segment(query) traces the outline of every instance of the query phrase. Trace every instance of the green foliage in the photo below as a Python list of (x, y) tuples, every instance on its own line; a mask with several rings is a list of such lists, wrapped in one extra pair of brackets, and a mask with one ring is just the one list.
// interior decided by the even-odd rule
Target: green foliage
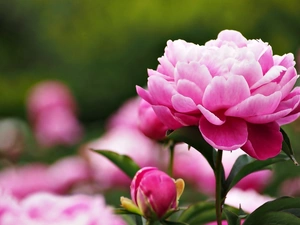
[(107, 150), (97, 150), (91, 149), (94, 151), (105, 157), (111, 161), (117, 166), (126, 174), (131, 178), (133, 178), (134, 177), (136, 173), (140, 168), (129, 156), (125, 155), (121, 155), (115, 152)]
[(253, 212), (254, 213), (250, 214), (243, 224), (244, 225), (258, 225), (256, 224), (265, 225), (293, 225), (300, 224), (300, 198), (282, 197), (264, 204)]

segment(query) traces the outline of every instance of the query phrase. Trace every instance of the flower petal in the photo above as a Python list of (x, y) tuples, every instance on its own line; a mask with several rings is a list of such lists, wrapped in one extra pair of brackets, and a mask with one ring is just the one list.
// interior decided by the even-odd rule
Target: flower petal
[(241, 119), (233, 118), (227, 118), (225, 123), (219, 126), (212, 124), (204, 117), (201, 117), (199, 125), (199, 129), (202, 134), (204, 138), (209, 144), (215, 148), (223, 150), (235, 150), (242, 146), (246, 143), (248, 134), (247, 129), (247, 125), (245, 121)]
[(207, 87), (204, 93), (202, 102), (204, 107), (209, 110), (213, 111), (221, 109), (226, 109), (239, 103), (246, 99), (250, 96), (250, 91), (247, 83), (244, 77), (236, 75), (230, 75), (226, 81), (225, 77), (218, 76), (213, 78), (211, 82)]
[(250, 87), (259, 80), (263, 77), (263, 76), (260, 65), (257, 61), (253, 60), (249, 61), (250, 60), (242, 60), (244, 61), (239, 61), (235, 62), (231, 69), (231, 72), (234, 74), (238, 75), (242, 75), (245, 79)]
[(282, 66), (273, 66), (263, 77), (250, 87), (251, 90), (253, 90), (263, 85), (271, 82), (277, 78), (278, 77), (279, 77), (282, 71), (286, 70), (287, 69)]
[(136, 86), (136, 89), (137, 93), (139, 96), (150, 104), (152, 104), (153, 100), (152, 102), (152, 98), (149, 92), (149, 91), (144, 89), (139, 86)]
[(190, 112), (194, 112), (192, 111), (198, 110), (196, 105), (194, 101), (191, 98), (183, 96), (184, 95), (178, 94), (176, 94), (172, 96), (172, 104), (175, 110), (179, 112), (185, 113)]
[(188, 80), (194, 83), (204, 92), (205, 89), (210, 82), (212, 78), (212, 77), (209, 71), (206, 66), (199, 64), (201, 63), (196, 62), (186, 63), (182, 62), (178, 62), (176, 66), (175, 75), (175, 81), (176, 83), (182, 79)]
[(225, 117), (221, 118), (216, 115), (205, 108), (201, 105), (197, 105), (198, 108), (206, 119), (211, 123), (215, 125), (221, 125), (225, 123), (226, 119)]
[(159, 119), (160, 119), (163, 124), (164, 124), (170, 129), (174, 130), (179, 128), (183, 126), (174, 116), (169, 108), (164, 106), (154, 105), (156, 106), (152, 106), (152, 107), (158, 118)]
[(267, 73), (269, 70), (274, 64), (273, 58), (273, 54), (271, 46), (267, 46), (260, 56), (258, 60), (262, 68), (262, 70), (263, 74)]
[(161, 104), (170, 107), (172, 107), (172, 104), (171, 99), (174, 94), (176, 94), (175, 88), (171, 85), (172, 84), (161, 77), (157, 76), (152, 76), (148, 78), (148, 89), (153, 101), (153, 104)]
[(281, 99), (281, 92), (278, 91), (273, 94), (268, 96), (264, 96), (260, 94), (255, 94), (257, 95), (252, 96), (238, 104), (228, 109), (225, 113), (226, 116), (231, 116), (244, 118), (252, 116), (262, 115), (272, 113), (275, 111), (279, 104)]
[(186, 80), (182, 79), (178, 81), (177, 86), (177, 92), (187, 97), (189, 97), (197, 104), (198, 104), (202, 103), (203, 91), (194, 83), (188, 80)]
[(279, 125), (275, 122), (271, 122), (273, 123), (261, 124), (252, 124), (248, 123), (248, 139), (247, 143), (243, 146), (240, 148), (252, 157), (257, 159), (260, 160), (266, 160), (266, 159), (274, 157), (279, 154), (282, 146), (283, 137), (282, 136)]

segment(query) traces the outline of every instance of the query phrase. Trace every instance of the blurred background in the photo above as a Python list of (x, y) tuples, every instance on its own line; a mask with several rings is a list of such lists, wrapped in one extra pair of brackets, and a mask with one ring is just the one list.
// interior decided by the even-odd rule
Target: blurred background
[[(182, 39), (202, 45), (208, 40), (216, 38), (218, 33), (224, 29), (234, 29), (239, 31), (248, 39), (261, 39), (272, 46), (274, 54), (280, 55), (291, 52), (297, 56), (297, 52), (300, 47), (300, 24), (299, 1), (295, 0), (284, 1), (278, 0), (267, 1), (257, 0), (247, 0), (243, 1), (229, 0), (225, 1), (193, 0), (180, 1), (162, 0), (146, 0), (142, 1), (132, 0), (123, 1), (67, 0), (32, 0), (28, 1), (14, 0), (0, 1), (0, 119), (17, 118), (29, 131), (26, 103), (29, 90), (37, 83), (44, 80), (60, 80), (70, 88), (78, 106), (78, 119), (85, 129), (85, 134), (81, 142), (74, 146), (64, 147), (65, 151), (49, 151), (34, 157), (28, 153), (20, 158), (17, 163), (24, 163), (30, 161), (39, 161), (52, 162), (62, 156), (73, 154), (81, 144), (101, 135), (106, 119), (121, 106), (123, 102), (131, 97), (136, 96), (135, 85), (145, 86), (147, 79), (147, 68), (155, 69), (158, 63), (156, 59), (163, 54), (167, 40)], [(295, 169), (291, 162), (287, 162), (283, 169), (283, 163), (276, 167), (278, 178), (266, 192), (275, 193), (274, 188), (280, 181), (281, 177), (300, 175), (299, 168)], [(297, 140), (300, 134), (300, 123), (295, 122), (285, 129), (291, 136), (293, 145), (296, 151), (296, 158), (300, 161), (300, 144)], [(29, 140), (28, 148), (32, 147)]]

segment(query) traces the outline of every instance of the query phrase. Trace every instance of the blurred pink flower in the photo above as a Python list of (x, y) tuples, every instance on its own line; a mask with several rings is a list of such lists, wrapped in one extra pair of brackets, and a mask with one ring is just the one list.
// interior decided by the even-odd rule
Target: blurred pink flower
[(147, 90), (137, 86), (137, 93), (150, 104), (161, 121), (170, 129), (177, 129), (184, 126), (199, 126), (199, 130), (206, 141), (215, 148), (223, 150), (234, 150), (240, 148), (251, 156), (261, 160), (276, 156), (280, 152), (283, 138), (280, 132), (280, 125), (287, 124), (297, 119), (300, 113), (300, 87), (292, 89), (297, 79), (294, 57), (291, 53), (281, 56), (273, 55), (271, 46), (260, 40), (248, 40), (237, 31), (229, 30), (220, 31), (217, 39), (208, 42), (203, 46), (197, 45), (180, 40), (167, 42), (164, 55), (158, 59), (159, 65), (156, 70), (148, 70), (148, 83)]
[(82, 133), (82, 128), (77, 119), (68, 109), (56, 107), (49, 111), (45, 111), (40, 113), (36, 121), (35, 126), (35, 131), (37, 139), (42, 146), (49, 147), (57, 145), (64, 145), (69, 146), (77, 143), (81, 139)]
[(108, 120), (107, 125), (107, 129), (111, 129), (113, 128), (122, 126), (129, 127), (137, 129), (138, 125), (138, 107), (140, 103), (141, 99), (138, 97), (134, 97), (124, 102), (120, 107)]
[(225, 202), (224, 203), (237, 208), (241, 207), (245, 212), (251, 213), (266, 202), (274, 200), (275, 199), (271, 197), (266, 195), (262, 195), (258, 193), (254, 190), (243, 190), (236, 188), (232, 188), (227, 195)]
[(23, 198), (28, 195), (35, 192), (44, 191), (58, 193), (64, 193), (68, 192), (71, 187), (76, 184), (90, 179), (90, 172), (85, 160), (79, 157), (66, 157), (68, 158), (63, 158), (58, 161), (50, 166), (40, 163), (34, 163), (19, 167), (11, 167), (0, 171), (0, 189), (9, 192), (17, 198)]
[(27, 106), (28, 116), (33, 126), (38, 143), (43, 147), (50, 147), (58, 145), (72, 145), (77, 143), (81, 138), (83, 130), (76, 117), (76, 103), (68, 87), (58, 81), (46, 81), (36, 84), (30, 91), (27, 101)]
[(120, 169), (107, 159), (97, 153), (94, 152), (89, 148), (101, 150), (110, 150), (120, 154), (124, 154), (130, 156), (140, 167), (151, 166), (162, 168), (166, 160), (166, 152), (162, 150), (160, 145), (145, 136), (137, 129), (120, 126), (106, 132), (103, 136), (96, 140), (87, 144), (82, 150), (90, 164), (93, 176), (102, 189), (107, 189), (115, 187), (128, 187), (130, 180), (128, 176), (123, 173)]
[[(251, 213), (266, 202), (274, 200), (274, 199), (270, 197), (265, 195), (261, 195), (254, 190), (243, 190), (235, 188), (232, 188), (227, 195), (225, 202), (226, 204), (234, 207), (237, 208), (241, 207), (243, 211), (248, 212), (246, 213)], [(210, 222), (212, 223), (208, 223), (205, 225), (217, 225), (217, 222)], [(222, 221), (222, 225), (228, 225), (227, 221), (223, 220), (225, 221)], [(242, 219), (241, 224), (243, 224), (243, 220)]]
[(11, 197), (3, 194), (0, 199), (0, 225), (54, 225), (65, 225), (69, 224), (80, 225), (125, 225), (126, 223), (119, 217), (113, 214), (113, 209), (105, 205), (105, 200), (101, 195), (95, 196), (76, 195), (70, 196), (58, 196), (53, 194), (41, 192), (43, 193), (37, 193), (27, 197), (19, 202)]
[(280, 194), (284, 196), (289, 196), (300, 197), (300, 177), (293, 177), (295, 178), (290, 178), (283, 181), (279, 188)]
[[(186, 182), (194, 185), (202, 192), (206, 194), (213, 195), (215, 192), (215, 177), (213, 172), (211, 168), (205, 158), (198, 151), (193, 148), (189, 149), (187, 144), (179, 144), (175, 146), (174, 167), (173, 172), (175, 177), (179, 177), (183, 178)], [(242, 179), (235, 187), (245, 190), (252, 189), (261, 192), (269, 183), (272, 177), (272, 172), (269, 170), (263, 170), (251, 174)], [(240, 155), (245, 154), (242, 150), (237, 150), (232, 152), (226, 151), (223, 152), (223, 160), (222, 160), (225, 172), (225, 176), (228, 176), (233, 165), (235, 161)]]

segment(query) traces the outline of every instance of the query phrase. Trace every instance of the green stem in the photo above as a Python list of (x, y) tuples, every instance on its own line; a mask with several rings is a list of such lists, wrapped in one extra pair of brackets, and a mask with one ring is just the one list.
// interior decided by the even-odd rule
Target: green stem
[(217, 224), (220, 225), (222, 224), (222, 209), (223, 205), (222, 198), (222, 157), (223, 151), (218, 149), (217, 154), (215, 168), (216, 189), (216, 194), (215, 192), (216, 197), (216, 201), (215, 206), (216, 210)]
[(171, 176), (172, 178), (173, 172), (174, 156), (174, 147), (175, 147), (173, 143), (172, 142), (169, 148), (170, 152), (170, 156), (168, 168), (168, 172), (169, 176)]

